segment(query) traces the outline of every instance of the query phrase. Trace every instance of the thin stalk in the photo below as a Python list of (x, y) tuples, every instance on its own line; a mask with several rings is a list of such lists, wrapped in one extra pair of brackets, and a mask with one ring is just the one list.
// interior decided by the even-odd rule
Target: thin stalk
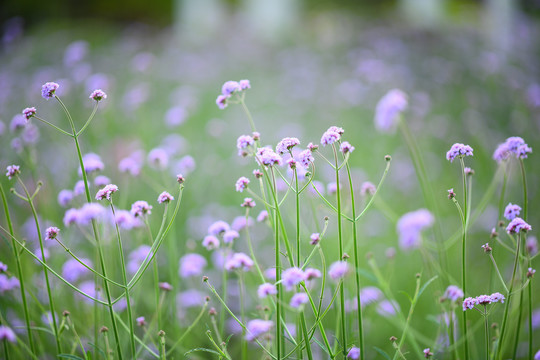
[[(242, 270), (239, 270), (238, 273), (239, 279), (238, 279), (240, 295), (240, 302), (241, 320), (244, 324), (246, 322), (245, 309), (244, 299), (245, 295), (245, 291), (244, 287), (243, 280)], [(248, 348), (247, 347), (246, 332), (244, 328), (242, 332), (241, 349), (241, 359), (243, 360), (247, 360), (247, 352)]]
[(36, 353), (35, 345), (33, 339), (33, 335), (30, 326), (30, 319), (27, 300), (26, 297), (24, 277), (20, 256), (16, 243), (14, 239), (14, 231), (7, 202), (7, 199), (2, 185), (0, 183), (0, 192), (2, 199), (5, 215), (9, 230), (9, 233), (11, 237), (12, 247), (14, 253), (17, 269), (18, 278), (19, 278), (21, 297), (22, 301), (26, 327), (31, 350), (33, 355), (37, 354)]
[(96, 101), (96, 103), (91, 114), (86, 122), (82, 128), (77, 132), (76, 136), (80, 136), (89, 125), (93, 119), (95, 115), (98, 108), (99, 102), (100, 101)]
[[(225, 302), (227, 301), (227, 289), (228, 273), (229, 272), (224, 269), (222, 269), (222, 286), (221, 291), (222, 289), (222, 295)], [(220, 334), (224, 334), (225, 320), (225, 313), (223, 306), (221, 308), (220, 318), (219, 333)], [(225, 257), (224, 258), (226, 259), (228, 254), (229, 248), (227, 248), (225, 253)], [(245, 224), (248, 224), (247, 220)], [(248, 226), (246, 226), (247, 230)]]
[(88, 358), (87, 353), (77, 332), (75, 328), (74, 324), (69, 315), (67, 317), (67, 321), (69, 326), (72, 330), (75, 337), (79, 346), (80, 347), (85, 360), (89, 359)]
[(243, 109), (246, 114), (249, 121), (252, 132), (256, 132), (256, 130), (252, 115), (251, 114), (244, 101), (244, 99), (242, 96), (240, 99), (240, 104), (242, 105)]
[(454, 304), (452, 304), (451, 307), (451, 311), (449, 317), (449, 340), (450, 346), (453, 350), (453, 359), (455, 360), (459, 359), (459, 355), (458, 353), (457, 346), (455, 346), (454, 321), (454, 315), (455, 311)]
[(522, 306), (523, 308), (523, 301), (524, 293), (523, 291), (519, 291), (519, 304), (518, 308), (517, 325), (515, 331), (513, 349), (512, 351), (513, 357), (511, 358), (516, 359), (517, 357), (517, 351), (521, 329), (521, 324), (523, 311)]
[[(533, 284), (529, 283), (528, 288), (528, 298), (529, 302), (528, 311), (528, 356), (529, 360), (533, 359), (533, 343), (532, 310), (532, 285)], [(523, 159), (520, 158), (520, 167), (522, 176), (524, 205), (523, 210), (523, 219), (527, 222), (528, 212), (528, 191), (526, 175), (524, 163)], [(531, 259), (529, 255), (528, 262), (528, 267), (531, 267)]]
[(410, 308), (402, 333), (397, 349), (397, 350), (393, 358), (394, 360), (397, 359), (398, 355), (398, 351), (400, 350), (403, 345), (405, 341), (408, 329), (418, 298), (418, 296), (420, 289), (421, 279), (419, 275), (416, 280), (416, 285), (415, 294), (411, 302)]
[(520, 166), (522, 178), (523, 186), (523, 198), (524, 196), (523, 205), (523, 218), (526, 222), (527, 221), (528, 209), (528, 199), (527, 182), (524, 164), (523, 159), (520, 159)]
[[(199, 322), (205, 313), (208, 305), (208, 302), (206, 301), (201, 309), (201, 310), (195, 319), (190, 325), (184, 332), (180, 338), (174, 343), (172, 347), (170, 347), (170, 352), (172, 352), (195, 327)], [(215, 318), (214, 321), (212, 322), (215, 322)]]
[[(47, 292), (48, 296), (49, 306), (51, 313), (52, 320), (55, 340), (58, 355), (62, 352), (59, 335), (58, 326), (56, 318), (55, 308), (50, 285), (49, 276), (47, 269), (44, 266), (43, 270), (45, 278)], [(30, 195), (23, 181), (21, 180), (19, 175), (17, 175), (17, 179), (24, 191), (27, 197), (27, 201), (30, 206), (35, 223), (37, 234), (39, 241), (42, 258), (43, 263), (47, 263), (46, 262), (43, 243), (43, 239), (39, 222), (37, 212), (34, 205)]]
[(45, 120), (34, 115), (33, 117), (42, 122), (52, 127), (63, 134), (69, 136), (69, 137), (73, 137), (73, 135), (68, 132), (67, 132), (55, 125)]
[[(462, 225), (463, 230), (462, 237), (462, 289), (465, 295), (467, 295), (466, 282), (466, 242), (468, 219), (468, 212), (467, 205), (468, 201), (467, 196), (467, 190), (465, 168), (464, 164), (463, 157), (459, 157), (462, 171), (463, 187), (464, 199)], [(465, 310), (463, 313), (463, 325), (464, 343), (465, 359), (469, 359), (469, 347), (467, 329), (467, 313)]]
[[(304, 312), (303, 308), (300, 313), (300, 320), (303, 336), (305, 343), (308, 360), (312, 360), (313, 358), (311, 347), (307, 330)], [(302, 353), (301, 349), (300, 351), (300, 355)]]
[(507, 293), (509, 292), (509, 291), (503, 278), (499, 270), (495, 260), (491, 252), (490, 251), (489, 255), (491, 259), (497, 274), (503, 286)]
[(273, 185), (272, 193), (274, 200), (275, 209), (274, 212), (275, 240), (275, 255), (277, 299), (276, 314), (276, 336), (277, 356), (277, 360), (281, 360), (282, 350), (282, 345), (283, 341), (282, 336), (281, 321), (280, 321), (282, 314), (282, 300), (283, 294), (281, 280), (281, 274), (280, 249), (279, 232), (278, 205), (278, 201), (276, 195), (277, 190), (275, 181), (275, 177), (273, 171), (271, 171), (272, 177), (272, 187)]
[(485, 344), (486, 356), (486, 360), (490, 360), (490, 346), (489, 327), (488, 314), (486, 309), (486, 305), (484, 305), (484, 311), (483, 316), (484, 314), (485, 334)]

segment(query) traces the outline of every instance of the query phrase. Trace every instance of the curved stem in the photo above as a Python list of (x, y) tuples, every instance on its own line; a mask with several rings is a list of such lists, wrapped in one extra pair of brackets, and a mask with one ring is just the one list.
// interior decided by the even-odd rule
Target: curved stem
[(63, 134), (69, 136), (69, 137), (73, 137), (73, 135), (68, 132), (67, 132), (55, 125), (45, 120), (34, 115), (33, 117), (42, 122), (52, 127)]
[[(467, 194), (466, 176), (464, 162), (462, 157), (459, 157), (462, 171), (462, 172), (464, 199), (463, 211), (462, 216), (462, 230), (463, 228), (462, 237), (462, 289), (466, 297), (467, 294), (466, 283), (466, 240), (467, 234), (468, 216), (467, 201), (468, 203)], [(463, 324), (464, 344), (465, 358), (469, 360), (469, 349), (467, 329), (467, 313), (465, 310), (463, 313)]]
[(89, 118), (81, 129), (77, 132), (76, 136), (80, 136), (92, 121), (98, 108), (99, 101), (96, 101), (96, 103), (92, 112)]

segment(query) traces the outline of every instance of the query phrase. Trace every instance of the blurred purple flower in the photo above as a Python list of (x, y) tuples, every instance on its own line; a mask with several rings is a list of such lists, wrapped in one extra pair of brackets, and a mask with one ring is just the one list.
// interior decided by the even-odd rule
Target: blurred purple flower
[(273, 326), (273, 322), (269, 320), (254, 319), (247, 323), (247, 329), (246, 340), (253, 341), (265, 333), (270, 331)]
[(522, 231), (526, 232), (532, 230), (532, 227), (521, 218), (517, 217), (515, 217), (509, 224), (506, 229), (507, 233), (511, 234), (514, 233), (519, 233)]
[(128, 272), (132, 274), (136, 273), (139, 268), (143, 262), (150, 253), (151, 251), (151, 247), (147, 245), (141, 245), (135, 249), (129, 254), (127, 268)]
[(329, 277), (334, 280), (339, 280), (345, 277), (349, 269), (349, 264), (345, 261), (337, 261), (333, 263), (332, 264), (329, 269), (328, 272)]
[(258, 289), (257, 293), (259, 298), (265, 298), (270, 295), (276, 295), (277, 293), (277, 289), (275, 285), (268, 283), (264, 283), (259, 286)]
[[(104, 168), (104, 164), (101, 160), (100, 156), (94, 153), (88, 153), (83, 156), (83, 161), (85, 172), (88, 174), (97, 171), (102, 171)], [(79, 168), (79, 173), (80, 177), (82, 175), (82, 171), (80, 167)]]
[[(91, 272), (85, 267), (85, 266), (75, 259), (68, 259), (62, 267), (62, 275), (67, 281), (71, 282), (75, 282), (85, 275)], [(80, 258), (81, 261), (90, 267), (92, 267), (92, 261), (88, 259), (84, 258)]]
[(180, 277), (184, 278), (194, 276), (200, 276), (207, 264), (207, 260), (202, 256), (198, 254), (194, 253), (190, 253), (185, 255), (180, 259), (179, 264), (179, 273)]
[(398, 89), (392, 89), (380, 99), (376, 107), (375, 114), (375, 126), (378, 131), (388, 133), (393, 131), (396, 125), (397, 119), (400, 113), (404, 112), (407, 108), (408, 104), (407, 95), (402, 91)]
[(155, 169), (162, 170), (166, 168), (168, 164), (169, 160), (169, 157), (167, 153), (164, 149), (160, 148), (154, 148), (149, 152), (148, 157), (148, 161), (151, 167)]
[(295, 286), (299, 284), (303, 281), (305, 280), (305, 275), (304, 271), (297, 267), (291, 267), (283, 272), (281, 277), (282, 279), (283, 284), (286, 288), (287, 292), (293, 290)]
[(427, 209), (420, 209), (415, 211), (404, 214), (397, 222), (397, 229), (399, 236), (399, 244), (402, 249), (405, 250), (413, 249), (419, 247), (420, 243), (420, 236), (423, 229), (432, 225), (434, 221), (433, 215)]
[(520, 206), (515, 204), (509, 203), (506, 207), (504, 211), (504, 217), (508, 220), (512, 220), (520, 215), (520, 211), (522, 210)]
[(297, 308), (306, 303), (309, 301), (308, 295), (305, 293), (297, 293), (291, 298), (290, 302), (290, 306), (294, 308)]
[(154, 208), (145, 201), (141, 201), (141, 200), (132, 204), (131, 210), (131, 214), (135, 217), (141, 217), (147, 214), (151, 214), (151, 209)]

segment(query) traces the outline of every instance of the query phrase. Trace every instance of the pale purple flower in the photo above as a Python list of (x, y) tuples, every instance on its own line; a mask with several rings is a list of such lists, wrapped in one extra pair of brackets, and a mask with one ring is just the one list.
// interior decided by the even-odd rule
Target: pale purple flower
[(326, 190), (328, 194), (336, 194), (337, 192), (337, 187), (338, 187), (336, 182), (331, 182), (327, 184), (327, 188)]
[(189, 289), (185, 291), (180, 293), (179, 292), (176, 298), (176, 302), (177, 308), (186, 308), (197, 307), (203, 305), (205, 301), (205, 296), (202, 292), (195, 289)]
[(359, 359), (360, 357), (360, 348), (352, 346), (349, 350), (346, 357), (349, 359)]
[(27, 120), (24, 115), (20, 114), (16, 114), (12, 119), (9, 127), (11, 132), (14, 132), (23, 129), (27, 126)]
[(136, 202), (132, 204), (131, 210), (131, 214), (135, 217), (141, 217), (146, 214), (151, 214), (151, 209), (154, 208), (145, 201), (136, 201)]
[(527, 238), (526, 242), (526, 246), (528, 253), (532, 256), (533, 256), (538, 253), (538, 241), (536, 237), (532, 236), (531, 236)]
[(196, 164), (195, 160), (192, 156), (188, 155), (187, 155), (179, 159), (177, 163), (176, 161), (175, 168), (175, 173), (181, 173), (185, 175), (191, 173), (196, 168)]
[(165, 120), (166, 124), (170, 127), (178, 126), (184, 123), (188, 115), (187, 110), (180, 106), (176, 106), (171, 108), (166, 112), (165, 116)]
[(208, 250), (212, 250), (218, 248), (220, 243), (218, 238), (216, 236), (212, 235), (207, 235), (203, 240), (202, 245)]
[(513, 153), (517, 157), (523, 159), (527, 158), (529, 153), (532, 153), (532, 148), (529, 147), (521, 137), (508, 137), (506, 141), (498, 146), (493, 155), (494, 160), (500, 163), (502, 161), (507, 159)]
[(515, 217), (509, 224), (506, 229), (506, 231), (510, 234), (514, 233), (518, 233), (522, 231), (526, 232), (532, 230), (532, 227), (521, 218), (517, 217)]
[(224, 233), (223, 234), (223, 239), (224, 243), (232, 243), (235, 238), (236, 240), (239, 236), (239, 233), (235, 230), (231, 230), (233, 229), (229, 230), (228, 230)]
[(352, 153), (355, 149), (356, 148), (349, 143), (350, 142), (345, 141), (341, 143), (340, 147), (340, 151), (344, 154), (348, 153)]
[(314, 162), (314, 158), (311, 151), (308, 149), (305, 150), (299, 153), (297, 157), (300, 163), (306, 168), (308, 168), (310, 164)]
[(130, 211), (126, 210), (116, 210), (115, 213), (115, 218), (111, 220), (116, 222), (120, 228), (127, 230), (130, 230), (135, 227), (140, 227), (144, 225), (144, 224), (139, 218), (135, 218), (131, 213)]
[(94, 180), (94, 185), (97, 187), (102, 187), (106, 185), (111, 183), (111, 181), (107, 176), (103, 175), (98, 175)]
[(57, 83), (53, 82), (46, 82), (42, 87), (41, 93), (42, 97), (46, 99), (47, 100), (51, 98), (52, 98), (55, 93), (55, 92), (59, 87), (59, 85)]
[(247, 199), (246, 197), (241, 205), (242, 207), (251, 208), (255, 207), (256, 205), (255, 201), (251, 198), (247, 197)]
[(477, 298), (468, 297), (463, 300), (462, 308), (463, 306), (463, 311), (465, 311), (468, 309), (473, 309), (476, 304), (477, 306), (478, 302)]
[(379, 302), (379, 303), (376, 310), (379, 315), (386, 317), (395, 316), (399, 310), (400, 308), (397, 302), (393, 300), (391, 301), (390, 301), (386, 299)]
[(424, 357), (429, 359), (429, 358), (434, 355), (433, 354), (430, 349), (431, 348), (427, 348), (423, 350), (424, 356)]
[(499, 144), (495, 151), (494, 152), (492, 157), (495, 160), (499, 163), (506, 159), (510, 156), (511, 152), (506, 142), (505, 143)]
[(133, 176), (137, 176), (139, 175), (141, 170), (142, 165), (141, 167), (140, 161), (138, 161), (132, 157), (126, 157), (121, 160), (118, 164), (118, 170), (122, 173), (128, 173), (132, 175)]
[(517, 157), (521, 159), (525, 159), (528, 158), (528, 154), (532, 153), (532, 148), (530, 148), (527, 144), (523, 144), (516, 149), (515, 153)]
[(1, 262), (0, 263), (0, 273), (5, 272), (7, 271), (8, 267), (7, 265)]
[(300, 142), (297, 138), (291, 137), (286, 137), (279, 142), (276, 147), (276, 152), (281, 155), (290, 151), (295, 146), (300, 144)]
[(90, 94), (89, 98), (94, 100), (97, 102), (107, 98), (107, 94), (103, 91), (100, 89), (96, 89)]
[(202, 256), (198, 254), (194, 253), (189, 253), (180, 258), (179, 265), (179, 273), (180, 277), (185, 278), (195, 276), (200, 276), (207, 264), (207, 260)]
[(275, 285), (268, 283), (264, 283), (259, 286), (258, 289), (257, 293), (259, 298), (265, 298), (270, 295), (276, 295), (277, 293), (277, 289)]
[(30, 118), (34, 116), (36, 113), (36, 108), (34, 107), (28, 107), (30, 108), (25, 108), (22, 112), (22, 113), (26, 119), (26, 120), (30, 120)]
[(267, 279), (272, 280), (276, 280), (276, 268), (269, 268), (265, 270), (264, 275)]
[(276, 153), (271, 149), (267, 147), (263, 147), (265, 148), (259, 148), (257, 151), (257, 155), (260, 162), (260, 163), (269, 167), (282, 164), (282, 158)]
[[(62, 269), (62, 276), (68, 281), (73, 283), (80, 279), (83, 276), (91, 272), (86, 267), (75, 259), (69, 259), (63, 264)], [(82, 262), (92, 268), (92, 261), (88, 259), (84, 258), (79, 258)]]
[(443, 296), (444, 298), (454, 302), (464, 297), (464, 293), (463, 292), (459, 287), (454, 285), (449, 285), (451, 286), (448, 286)]
[(515, 136), (516, 137), (511, 137), (507, 138), (505, 142), (507, 145), (509, 150), (513, 152), (516, 152), (519, 147), (526, 144), (523, 138)]
[(73, 194), (76, 196), (84, 194), (86, 189), (85, 184), (83, 180), (78, 180), (80, 181), (77, 181), (74, 187)]
[(56, 227), (48, 227), (45, 232), (45, 240), (51, 240), (56, 239), (60, 231), (60, 229)]
[(250, 81), (246, 79), (242, 80), (240, 80), (239, 83), (241, 90), (251, 89)]
[(476, 297), (476, 299), (479, 305), (486, 305), (491, 304), (492, 300), (490, 296), (488, 295), (480, 295)]
[(158, 285), (161, 290), (168, 291), (172, 291), (173, 289), (172, 285), (166, 282), (160, 282), (159, 285)]
[(241, 176), (236, 182), (235, 187), (237, 192), (242, 192), (247, 188), (250, 181), (248, 178)]
[(18, 279), (15, 277), (9, 277), (5, 274), (1, 273), (0, 276), (0, 295), (4, 294), (3, 293), (20, 287), (20, 283)]
[(67, 66), (72, 66), (81, 61), (82, 61), (88, 52), (89, 45), (86, 41), (82, 40), (78, 40), (71, 43), (67, 46), (64, 52), (63, 63)]
[(334, 280), (339, 280), (345, 277), (349, 269), (349, 264), (345, 261), (337, 261), (333, 263), (332, 264), (329, 269), (328, 272), (329, 277)]
[(361, 183), (360, 194), (361, 196), (372, 195), (374, 195), (376, 191), (376, 186), (372, 183), (368, 181)]
[(254, 263), (252, 259), (247, 255), (244, 253), (239, 252), (241, 253), (234, 253), (225, 263), (224, 268), (229, 271), (237, 269), (243, 269), (244, 271), (248, 271), (253, 267)]
[(136, 273), (146, 258), (151, 252), (151, 247), (147, 245), (141, 245), (135, 249), (130, 253), (128, 257), (129, 259), (127, 265), (127, 270), (132, 274)]
[(168, 152), (161, 148), (154, 148), (149, 152), (148, 157), (148, 161), (151, 166), (155, 169), (163, 170), (167, 167), (169, 160)]
[(501, 293), (497, 292), (490, 295), (491, 301), (491, 302), (495, 303), (501, 301), (499, 302), (504, 303), (505, 297)]
[(313, 280), (311, 279), (319, 278), (323, 275), (321, 273), (318, 269), (312, 268), (306, 268), (304, 272), (304, 277), (306, 281)]
[(15, 176), (19, 174), (20, 174), (20, 166), (16, 165), (10, 165), (5, 169), (7, 170), (6, 175), (10, 180)]
[(290, 302), (290, 306), (294, 308), (297, 308), (306, 303), (309, 301), (308, 295), (305, 293), (297, 293), (291, 298)]
[(392, 132), (395, 127), (397, 121), (398, 115), (407, 109), (408, 104), (407, 95), (402, 91), (398, 89), (392, 89), (380, 99), (376, 107), (374, 120), (376, 129), (381, 132)]
[(246, 156), (247, 155), (247, 151), (246, 150), (249, 146), (253, 146), (255, 143), (254, 139), (251, 136), (247, 135), (241, 135), (237, 140), (237, 144), (238, 154), (242, 156)]
[(219, 109), (223, 110), (224, 109), (228, 106), (228, 102), (227, 101), (229, 97), (224, 95), (219, 95), (216, 100), (216, 105), (217, 105)]
[(534, 356), (534, 360), (540, 360), (540, 349)]
[(520, 206), (510, 203), (506, 206), (506, 207), (504, 211), (504, 217), (508, 220), (512, 220), (520, 215), (520, 211), (522, 210)]
[[(88, 174), (97, 171), (102, 171), (104, 168), (104, 164), (101, 160), (101, 159), (98, 154), (92, 153), (88, 153), (83, 156), (83, 161), (85, 172)], [(79, 170), (79, 175), (82, 175), (82, 171), (80, 167)]]
[(253, 319), (255, 320), (250, 320), (247, 324), (247, 329), (246, 340), (253, 341), (262, 335), (270, 331), (273, 326), (273, 322), (269, 320)]
[(165, 191), (164, 191), (159, 195), (157, 200), (159, 204), (168, 203), (174, 200), (174, 197), (169, 193)]
[(469, 145), (465, 145), (461, 143), (455, 143), (447, 153), (445, 158), (451, 162), (453, 162), (456, 158), (460, 157), (469, 156), (473, 156), (473, 149)]
[(329, 145), (330, 145), (339, 140), (340, 140), (340, 134), (337, 132), (329, 130), (328, 130), (322, 135), (320, 143), (324, 146)]
[(216, 236), (229, 230), (230, 230), (230, 228), (229, 224), (224, 221), (220, 220), (218, 220), (210, 225), (207, 230), (208, 234)]
[(417, 248), (420, 244), (420, 236), (423, 229), (432, 225), (434, 221), (433, 215), (427, 209), (421, 209), (404, 214), (397, 222), (397, 229), (399, 236), (399, 244), (402, 249), (407, 250)]
[(117, 186), (113, 184), (108, 184), (103, 188), (98, 191), (95, 197), (96, 200), (102, 200), (106, 199), (110, 201), (111, 199), (112, 194), (118, 191), (118, 186)]
[(286, 288), (288, 292), (289, 291), (293, 290), (295, 286), (299, 284), (303, 281), (305, 280), (305, 273), (300, 268), (296, 267), (291, 267), (283, 272), (281, 277), (282, 279), (283, 284)]
[(16, 336), (12, 329), (7, 326), (3, 325), (0, 325), (0, 340), (5, 340), (9, 342), (14, 343), (16, 342)]
[(310, 236), (310, 243), (311, 245), (315, 245), (319, 243), (320, 241), (320, 234), (318, 233), (312, 233)]
[(259, 222), (262, 222), (268, 219), (268, 212), (266, 210), (262, 210), (258, 215), (256, 219), (258, 223)]
[[(78, 287), (84, 292), (89, 295), (95, 298), (100, 299), (101, 299), (100, 293), (96, 291), (95, 283), (92, 279), (87, 281), (81, 282)], [(93, 300), (90, 299), (78, 293), (75, 294), (79, 296), (81, 300), (88, 304), (94, 304)]]
[(238, 216), (233, 219), (233, 220), (231, 224), (231, 229), (235, 230), (239, 232), (244, 229), (244, 228), (253, 226), (254, 222), (253, 218), (252, 217), (248, 217), (247, 221), (245, 216)]
[(368, 287), (363, 287), (360, 291), (360, 298), (361, 306), (364, 307), (369, 305), (378, 301), (382, 298), (382, 292), (379, 288), (372, 286), (366, 286)]
[(63, 218), (63, 222), (65, 226), (67, 226), (78, 222), (79, 213), (78, 209), (72, 208), (66, 211)]
[(240, 91), (242, 90), (241, 86), (238, 82), (234, 81), (228, 81), (224, 83), (222, 87), (222, 94), (225, 96), (229, 96), (233, 94), (238, 91)]
[(136, 320), (137, 326), (141, 327), (145, 325), (146, 324), (145, 317), (143, 316), (139, 316), (141, 317), (137, 317)]

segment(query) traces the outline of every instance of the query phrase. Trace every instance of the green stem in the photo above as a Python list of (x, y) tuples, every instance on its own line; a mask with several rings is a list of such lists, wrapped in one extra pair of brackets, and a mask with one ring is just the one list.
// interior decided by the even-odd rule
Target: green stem
[(77, 137), (81, 135), (91, 122), (92, 121), (97, 110), (98, 109), (99, 101), (96, 101), (96, 103), (90, 116), (82, 128), (78, 131), (76, 135)]
[[(303, 308), (300, 313), (300, 320), (303, 336), (305, 343), (307, 354), (308, 359), (311, 360), (313, 359), (309, 337), (307, 330), (304, 312)], [(302, 353), (301, 350), (300, 353)]]
[[(243, 280), (242, 270), (238, 271), (239, 280), (238, 278), (240, 294), (240, 301), (241, 321), (246, 324), (245, 310), (244, 299), (245, 295), (245, 291), (244, 287)], [(247, 347), (246, 332), (243, 328), (241, 344), (241, 359), (243, 360), (247, 360), (247, 352), (248, 348)]]
[(421, 279), (419, 275), (416, 280), (416, 285), (415, 294), (413, 298), (405, 324), (403, 330), (396, 352), (393, 359), (397, 359), (398, 355), (398, 352), (402, 347), (405, 341), (409, 325), (417, 302), (418, 296), (420, 289), (420, 287)]
[[(468, 220), (467, 197), (467, 190), (465, 168), (464, 164), (463, 157), (459, 157), (460, 161), (462, 172), (464, 200), (462, 220), (462, 227), (463, 231), (462, 236), (462, 289), (465, 295), (467, 295), (466, 282), (466, 241)], [(467, 329), (467, 313), (465, 310), (463, 313), (463, 325), (464, 343), (465, 359), (469, 359), (469, 349)]]
[(251, 127), (252, 132), (256, 132), (256, 130), (254, 122), (251, 114), (244, 101), (243, 96), (240, 100), (241, 106), (242, 104), (243, 109), (247, 116)]
[(52, 127), (63, 134), (69, 136), (69, 137), (73, 137), (73, 135), (68, 132), (67, 132), (53, 124), (49, 122), (34, 115), (33, 117), (42, 122)]
[(281, 320), (282, 312), (282, 300), (283, 294), (281, 280), (281, 273), (280, 252), (279, 229), (278, 209), (279, 207), (276, 194), (277, 190), (273, 168), (271, 172), (272, 176), (272, 193), (274, 201), (275, 210), (274, 211), (275, 253), (275, 265), (277, 294), (276, 321), (276, 334), (277, 356), (277, 360), (281, 360), (283, 339), (282, 338)]
[(523, 203), (523, 218), (526, 222), (527, 221), (528, 209), (528, 202), (527, 187), (527, 183), (525, 169), (523, 159), (520, 159), (520, 166), (522, 178), (523, 186), (523, 194), (524, 198)]
[[(195, 319), (174, 344), (171, 348), (170, 346), (170, 352), (174, 352), (173, 351), (183, 340), (195, 327), (199, 322), (205, 313), (209, 302), (205, 302), (199, 313)], [(214, 321), (215, 323), (215, 318)]]
[(486, 360), (490, 360), (490, 346), (489, 327), (488, 314), (486, 309), (486, 305), (484, 305), (484, 311), (483, 316), (484, 314), (485, 334), (485, 344), (486, 356)]

